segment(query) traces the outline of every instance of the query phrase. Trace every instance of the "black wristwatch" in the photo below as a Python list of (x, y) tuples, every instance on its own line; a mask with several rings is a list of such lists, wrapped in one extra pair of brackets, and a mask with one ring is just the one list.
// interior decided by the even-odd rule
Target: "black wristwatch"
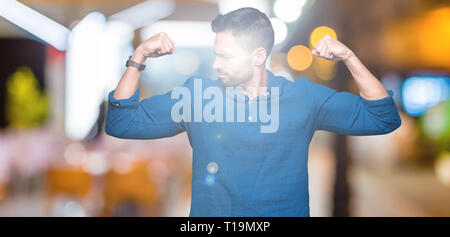
[(132, 55), (131, 57), (130, 55), (126, 63), (127, 68), (129, 66), (131, 66), (136, 68), (140, 71), (143, 71), (144, 70), (146, 66), (145, 64), (141, 64), (131, 60)]

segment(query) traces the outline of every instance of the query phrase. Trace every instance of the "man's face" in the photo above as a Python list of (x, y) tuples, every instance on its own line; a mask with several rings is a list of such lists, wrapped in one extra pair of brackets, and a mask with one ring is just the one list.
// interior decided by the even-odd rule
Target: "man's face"
[(232, 35), (231, 31), (224, 31), (216, 34), (214, 45), (214, 51), (216, 58), (213, 64), (213, 69), (218, 71), (219, 79), (223, 86), (228, 87), (235, 87), (251, 79), (253, 75), (253, 70), (251, 60), (251, 53), (245, 49), (245, 44), (240, 37), (237, 38)]

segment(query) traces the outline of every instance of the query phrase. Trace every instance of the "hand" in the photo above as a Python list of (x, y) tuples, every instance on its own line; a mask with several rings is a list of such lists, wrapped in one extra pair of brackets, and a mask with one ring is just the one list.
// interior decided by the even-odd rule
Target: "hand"
[(352, 51), (343, 44), (337, 40), (333, 38), (328, 35), (325, 35), (319, 42), (312, 51), (312, 54), (319, 57), (334, 61), (345, 61), (352, 57), (354, 55)]
[(137, 47), (136, 51), (143, 56), (148, 57), (154, 58), (169, 54), (172, 54), (175, 50), (175, 44), (173, 40), (164, 32), (160, 32), (146, 40)]

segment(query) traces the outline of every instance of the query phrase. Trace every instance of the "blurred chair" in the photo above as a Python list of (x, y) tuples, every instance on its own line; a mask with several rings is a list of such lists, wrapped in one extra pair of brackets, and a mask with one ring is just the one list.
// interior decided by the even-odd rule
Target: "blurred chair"
[(149, 213), (147, 211), (145, 215), (159, 215), (158, 207), (159, 195), (157, 191), (157, 186), (150, 178), (148, 173), (149, 167), (149, 163), (144, 161), (136, 161), (128, 173), (119, 173), (111, 169), (106, 175), (104, 192), (105, 204), (105, 215), (110, 216), (114, 215), (119, 207), (123, 208), (127, 207), (135, 210), (126, 211), (122, 211), (122, 213), (129, 213), (125, 215), (139, 215), (140, 208), (149, 208), (156, 211)]
[(45, 215), (50, 217), (51, 213), (51, 209), (55, 199), (59, 195), (68, 195), (81, 200), (86, 198), (91, 191), (93, 187), (93, 177), (87, 172), (80, 168), (68, 167), (52, 167), (47, 171), (46, 176), (47, 180), (45, 200)]

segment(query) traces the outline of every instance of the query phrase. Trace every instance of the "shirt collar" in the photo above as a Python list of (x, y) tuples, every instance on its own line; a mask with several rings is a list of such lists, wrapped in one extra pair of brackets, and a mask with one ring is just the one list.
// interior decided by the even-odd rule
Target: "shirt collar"
[[(278, 87), (278, 95), (281, 96), (283, 92), (283, 77), (274, 75), (270, 70), (266, 69), (267, 73), (267, 77), (268, 79), (266, 91), (269, 92), (271, 92), (271, 88), (274, 87)], [(219, 83), (221, 82), (217, 82), (225, 94), (225, 87)], [(243, 93), (238, 90), (235, 92), (239, 93)], [(268, 94), (269, 98), (271, 96), (270, 93)], [(236, 99), (237, 98), (233, 99), (236, 100)]]

